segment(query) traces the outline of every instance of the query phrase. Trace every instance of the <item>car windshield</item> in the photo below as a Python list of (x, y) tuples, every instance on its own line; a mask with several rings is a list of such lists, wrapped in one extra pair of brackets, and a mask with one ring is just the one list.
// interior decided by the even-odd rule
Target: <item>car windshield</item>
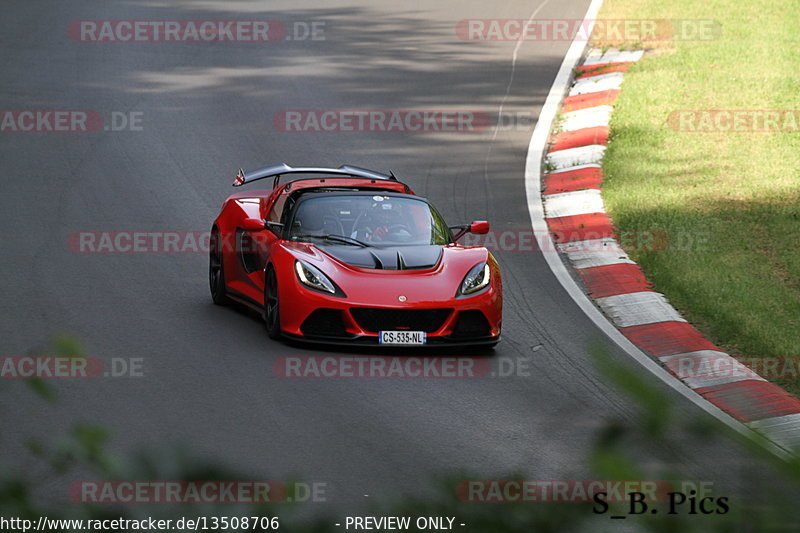
[(300, 203), (292, 220), (288, 238), (295, 241), (306, 241), (323, 240), (340, 245), (367, 246), (440, 245), (448, 244), (451, 240), (451, 234), (441, 215), (426, 202), (418, 199), (380, 194), (363, 195), (338, 195), (324, 196), (308, 199)]

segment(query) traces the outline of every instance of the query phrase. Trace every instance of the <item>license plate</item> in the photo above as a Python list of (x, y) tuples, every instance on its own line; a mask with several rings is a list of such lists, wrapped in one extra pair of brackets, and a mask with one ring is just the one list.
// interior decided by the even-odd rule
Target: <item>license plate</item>
[(378, 340), (379, 344), (419, 345), (422, 345), (426, 343), (426, 332), (422, 331), (380, 331), (379, 333)]

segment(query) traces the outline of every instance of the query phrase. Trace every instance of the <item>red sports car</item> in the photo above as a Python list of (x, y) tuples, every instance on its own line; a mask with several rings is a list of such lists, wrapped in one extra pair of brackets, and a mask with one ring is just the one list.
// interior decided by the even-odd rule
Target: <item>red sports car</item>
[[(500, 339), (502, 312), (502, 282), (498, 264), (485, 247), (460, 245), (455, 242), (467, 232), (482, 234), (489, 231), (489, 223), (481, 220), (468, 225), (448, 227), (438, 210), (391, 175), (352, 166), (333, 168), (295, 168), (281, 164), (249, 172), (239, 171), (233, 184), (238, 187), (264, 178), (273, 178), (272, 190), (241, 192), (228, 196), (211, 230), (210, 285), (213, 302), (220, 305), (235, 301), (262, 313), (269, 336), (327, 343), (389, 345), (496, 344)], [(297, 178), (281, 184), (284, 176)]]

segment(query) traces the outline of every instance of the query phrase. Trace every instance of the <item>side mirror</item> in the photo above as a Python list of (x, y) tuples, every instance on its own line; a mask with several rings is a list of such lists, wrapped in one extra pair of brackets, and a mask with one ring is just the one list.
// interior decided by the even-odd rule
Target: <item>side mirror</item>
[(473, 234), (487, 234), (490, 229), (490, 223), (487, 221), (473, 221), (469, 227), (469, 232)]
[(490, 226), (489, 222), (485, 221), (475, 221), (470, 224), (466, 225), (450, 226), (450, 231), (455, 230), (456, 232), (453, 238), (453, 242), (457, 241), (467, 233), (480, 234), (485, 234), (489, 232)]
[(265, 230), (266, 226), (265, 221), (258, 219), (250, 218), (246, 218), (241, 222), (240, 227), (244, 230), (250, 232), (259, 232)]

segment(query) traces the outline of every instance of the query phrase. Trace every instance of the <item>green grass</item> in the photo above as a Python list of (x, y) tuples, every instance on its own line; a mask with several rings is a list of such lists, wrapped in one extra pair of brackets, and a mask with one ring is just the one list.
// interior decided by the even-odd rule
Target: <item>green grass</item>
[[(795, 0), (708, 0), (608, 0), (601, 11), (601, 19), (715, 19), (721, 26), (721, 35), (714, 40), (643, 43), (653, 51), (628, 70), (613, 118), (611, 142), (605, 155), (603, 196), (614, 223), (620, 231), (667, 231), (671, 243), (665, 250), (631, 250), (632, 257), (642, 266), (648, 278), (691, 323), (730, 354), (751, 357), (800, 356), (800, 134), (787, 132), (761, 133), (692, 133), (673, 130), (666, 119), (675, 110), (800, 110), (800, 11)], [(797, 380), (787, 379), (777, 381), (795, 394), (800, 393)], [(619, 45), (619, 42), (599, 41), (598, 46)]]

